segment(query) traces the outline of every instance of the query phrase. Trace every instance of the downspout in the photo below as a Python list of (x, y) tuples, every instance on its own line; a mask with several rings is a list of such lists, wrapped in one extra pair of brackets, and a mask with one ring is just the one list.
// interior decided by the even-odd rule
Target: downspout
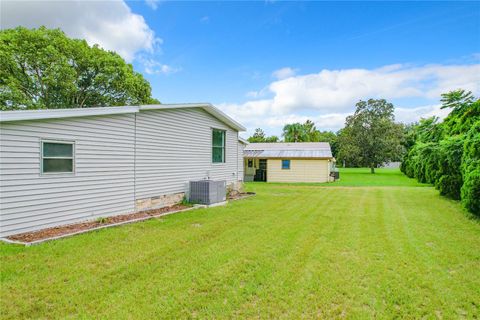
[(240, 179), (239, 174), (239, 163), (238, 159), (239, 155), (239, 134), (237, 130), (237, 136), (236, 143), (237, 147), (236, 158), (237, 161), (236, 162), (237, 169), (236, 172), (236, 181), (235, 185), (238, 185)]
[(136, 158), (137, 138), (137, 115), (138, 114), (134, 113), (134, 164), (134, 178), (133, 189), (134, 193), (133, 197), (134, 205), (134, 211), (137, 211), (136, 204), (136, 170), (137, 172), (136, 163)]

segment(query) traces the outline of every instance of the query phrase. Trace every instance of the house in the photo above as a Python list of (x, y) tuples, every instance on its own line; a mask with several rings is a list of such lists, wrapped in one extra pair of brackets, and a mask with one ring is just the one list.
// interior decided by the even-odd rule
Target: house
[(245, 181), (287, 182), (328, 182), (333, 180), (330, 174), (334, 168), (334, 160), (329, 143), (321, 142), (307, 142), (303, 143), (250, 143), (244, 149)]
[(238, 169), (239, 181), (243, 182), (244, 178), (244, 162), (243, 153), (245, 148), (248, 144), (248, 141), (240, 137), (238, 139)]
[(210, 104), (164, 104), (158, 105), (73, 109), (29, 110), (0, 112), (0, 237), (61, 225), (174, 204), (182, 200), (188, 190), (188, 181), (203, 179), (225, 180), (234, 189), (243, 178), (243, 158), (239, 148), (238, 132), (245, 130), (243, 126)]

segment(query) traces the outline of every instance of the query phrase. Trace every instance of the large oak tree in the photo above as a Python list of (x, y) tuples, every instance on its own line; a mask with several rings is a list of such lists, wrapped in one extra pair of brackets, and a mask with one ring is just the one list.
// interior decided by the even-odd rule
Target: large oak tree
[(394, 122), (394, 106), (383, 99), (370, 99), (367, 101), (359, 101), (356, 105), (356, 112), (352, 115), (347, 117), (345, 127), (340, 132), (338, 140), (339, 146), (339, 158), (345, 159), (347, 163), (362, 166), (370, 167), (373, 174), (375, 168), (386, 162), (399, 159), (402, 151), (403, 126)]
[(132, 65), (126, 63), (116, 52), (106, 51), (95, 45), (90, 47), (85, 40), (70, 39), (59, 29), (52, 30), (42, 27), (35, 29), (17, 28), (0, 31), (0, 105), (1, 110), (24, 109), (63, 108), (132, 105), (155, 103), (160, 103), (151, 97), (151, 86), (140, 73), (134, 71)]

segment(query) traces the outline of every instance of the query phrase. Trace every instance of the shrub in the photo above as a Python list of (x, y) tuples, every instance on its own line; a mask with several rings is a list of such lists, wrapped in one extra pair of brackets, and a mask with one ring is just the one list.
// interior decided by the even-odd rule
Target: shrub
[(464, 183), (461, 189), (461, 193), (462, 203), (466, 209), (478, 216), (480, 216), (480, 164), (476, 168), (468, 172), (464, 177)]
[(196, 203), (190, 201), (187, 197), (186, 194), (178, 204), (185, 206), (192, 206)]
[(436, 172), (432, 173), (432, 176), (435, 182), (435, 186), (439, 189), (440, 194), (458, 200), (460, 199), (461, 189), (463, 182), (461, 167), (462, 163), (462, 158), (464, 147), (465, 135), (460, 135), (445, 139), (440, 142), (439, 147), (436, 151)]
[(461, 189), (461, 196), (463, 205), (470, 211), (480, 217), (480, 121), (477, 121), (471, 128), (467, 134), (466, 137), (463, 149), (462, 166), (462, 171), (464, 183)]
[(414, 178), (423, 183), (429, 183), (434, 184), (438, 179), (439, 164), (438, 157), (439, 153), (438, 148), (438, 143), (417, 143), (410, 151), (404, 161), (404, 171), (407, 176)]
[(440, 124), (435, 117), (421, 120), (417, 123), (408, 126), (406, 144), (408, 151), (402, 162), (401, 169), (407, 176), (414, 178), (421, 182), (434, 184), (441, 194), (456, 199), (461, 199), (464, 206), (470, 211), (480, 216), (480, 100), (473, 97), (471, 93), (463, 90), (458, 90), (442, 95), (442, 108), (451, 108), (451, 112)]
[(108, 222), (108, 218), (102, 217), (100, 217), (96, 219), (96, 222), (100, 224), (104, 224)]

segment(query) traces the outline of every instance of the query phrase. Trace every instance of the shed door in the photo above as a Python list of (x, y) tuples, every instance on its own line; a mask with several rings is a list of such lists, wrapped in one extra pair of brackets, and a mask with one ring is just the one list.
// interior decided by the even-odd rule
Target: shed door
[(259, 159), (259, 168), (256, 170), (255, 179), (253, 180), (258, 181), (267, 181), (267, 159)]

